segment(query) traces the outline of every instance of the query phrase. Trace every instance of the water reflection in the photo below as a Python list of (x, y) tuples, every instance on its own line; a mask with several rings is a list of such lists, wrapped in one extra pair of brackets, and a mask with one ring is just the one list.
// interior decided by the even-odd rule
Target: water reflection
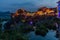
[(34, 32), (30, 32), (29, 35), (29, 40), (59, 40), (55, 37), (56, 31), (50, 30), (49, 31), (45, 37), (40, 36), (38, 35), (37, 37), (37, 34), (36, 36)]

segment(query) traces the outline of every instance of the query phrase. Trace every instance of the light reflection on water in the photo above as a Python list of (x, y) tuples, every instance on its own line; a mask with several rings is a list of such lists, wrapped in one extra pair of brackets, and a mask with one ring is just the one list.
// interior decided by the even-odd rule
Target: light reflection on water
[(56, 33), (57, 32), (50, 30), (49, 31), (45, 37), (35, 35), (35, 33), (34, 32), (30, 32), (29, 35), (29, 40), (59, 40), (55, 37)]

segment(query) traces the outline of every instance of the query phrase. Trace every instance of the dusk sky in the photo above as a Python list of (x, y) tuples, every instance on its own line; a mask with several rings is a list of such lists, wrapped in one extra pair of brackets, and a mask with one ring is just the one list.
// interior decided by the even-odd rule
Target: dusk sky
[(57, 5), (56, 1), (57, 2), (59, 1), (57, 0), (0, 0), (0, 11), (8, 11), (15, 12), (17, 9), (22, 8), (26, 9), (27, 10), (32, 10), (30, 11), (35, 10), (43, 6), (50, 7), (56, 7)]

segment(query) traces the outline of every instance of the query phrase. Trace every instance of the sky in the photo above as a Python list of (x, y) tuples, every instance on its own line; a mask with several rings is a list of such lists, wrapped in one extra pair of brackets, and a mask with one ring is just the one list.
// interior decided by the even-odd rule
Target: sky
[(0, 11), (7, 11), (14, 12), (19, 9), (21, 8), (25, 9), (29, 11), (34, 11), (41, 7), (45, 6), (48, 7), (56, 7), (57, 5), (56, 1), (57, 2), (59, 1), (57, 0), (0, 0)]

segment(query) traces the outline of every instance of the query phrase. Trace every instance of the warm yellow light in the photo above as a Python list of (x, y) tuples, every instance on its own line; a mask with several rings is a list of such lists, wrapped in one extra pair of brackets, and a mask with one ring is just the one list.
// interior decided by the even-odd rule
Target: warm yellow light
[(28, 16), (31, 16), (31, 14), (29, 13), (25, 14)]
[(46, 10), (47, 13), (51, 13), (49, 9)]
[(37, 14), (39, 15), (43, 15), (45, 14), (41, 11), (38, 11)]

